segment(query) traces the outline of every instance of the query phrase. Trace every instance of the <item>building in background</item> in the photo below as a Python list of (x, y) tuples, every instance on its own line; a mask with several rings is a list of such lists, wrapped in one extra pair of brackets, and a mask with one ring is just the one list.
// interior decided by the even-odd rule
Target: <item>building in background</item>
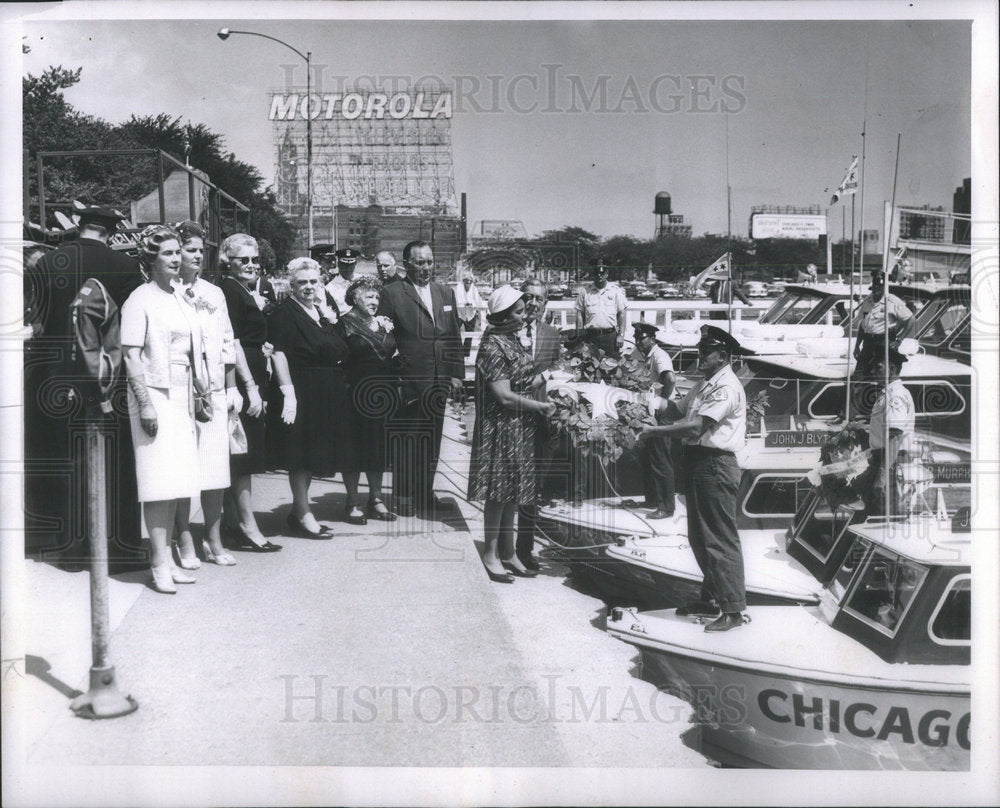
[(692, 226), (686, 223), (683, 215), (672, 212), (672, 206), (671, 195), (666, 192), (658, 192), (654, 198), (654, 238), (657, 239), (669, 236), (687, 238), (692, 237)]
[(419, 238), (433, 245), (438, 266), (453, 266), (461, 251), (461, 227), (453, 176), (451, 137), (452, 97), (448, 89), (430, 88), (386, 91), (371, 89), (347, 89), (336, 93), (314, 92), (310, 103), (302, 89), (270, 93), (269, 100), (276, 158), (276, 193), (279, 204), (295, 224), (298, 234), (297, 249), (305, 254), (307, 246), (307, 130), (306, 113), (312, 120), (313, 240), (334, 242), (339, 247), (354, 247), (367, 257), (384, 248), (399, 254), (404, 244)]

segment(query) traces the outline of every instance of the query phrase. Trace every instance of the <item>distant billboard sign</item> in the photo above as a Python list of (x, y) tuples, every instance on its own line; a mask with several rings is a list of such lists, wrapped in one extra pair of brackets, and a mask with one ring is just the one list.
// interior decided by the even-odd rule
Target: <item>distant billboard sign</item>
[(827, 233), (827, 226), (826, 217), (822, 215), (788, 214), (776, 214), (754, 213), (751, 220), (751, 238), (755, 239), (776, 238), (801, 239), (810, 239), (814, 240)]

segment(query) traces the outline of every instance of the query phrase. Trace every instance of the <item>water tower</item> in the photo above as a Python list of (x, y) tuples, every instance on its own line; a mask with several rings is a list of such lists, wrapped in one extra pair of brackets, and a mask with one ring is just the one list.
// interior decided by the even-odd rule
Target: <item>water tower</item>
[(654, 233), (654, 238), (658, 238), (666, 232), (666, 227), (669, 222), (672, 211), (671, 202), (671, 195), (664, 191), (656, 193), (654, 200), (654, 214), (655, 218)]

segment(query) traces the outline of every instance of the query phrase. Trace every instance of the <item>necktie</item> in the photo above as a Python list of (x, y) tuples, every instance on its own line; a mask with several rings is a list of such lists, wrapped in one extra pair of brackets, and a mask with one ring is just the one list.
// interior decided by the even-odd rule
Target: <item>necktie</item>
[(532, 326), (529, 322), (526, 326), (526, 335), (529, 341), (532, 339)]

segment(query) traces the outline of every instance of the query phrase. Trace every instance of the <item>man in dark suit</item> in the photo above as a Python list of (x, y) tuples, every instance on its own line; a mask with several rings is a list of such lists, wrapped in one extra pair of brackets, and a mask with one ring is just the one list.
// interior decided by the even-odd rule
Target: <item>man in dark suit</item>
[[(89, 496), (84, 470), (85, 458), (81, 448), (86, 414), (81, 405), (78, 371), (71, 369), (68, 361), (74, 343), (70, 315), (71, 303), (89, 278), (98, 279), (119, 309), (132, 291), (144, 282), (136, 260), (107, 246), (124, 214), (105, 206), (77, 206), (79, 237), (44, 256), (36, 266), (42, 285), (38, 317), (39, 332), (25, 347), (24, 366), (25, 424), (25, 544), (28, 551), (59, 555), (61, 563), (70, 568), (83, 568), (90, 554), (85, 520)], [(122, 375), (110, 396), (115, 408), (114, 416), (105, 426), (110, 444), (106, 454), (107, 520), (111, 572), (148, 567), (140, 546), (141, 530), (132, 445)]]
[[(529, 279), (521, 286), (525, 303), (525, 327), (523, 333), (525, 343), (531, 352), (536, 373), (541, 373), (554, 367), (559, 359), (562, 351), (560, 332), (543, 321), (547, 302), (547, 287), (540, 279)], [(539, 570), (539, 563), (533, 552), (537, 511), (536, 503), (521, 503), (518, 512), (518, 529), (516, 543), (516, 555), (528, 570)], [(549, 449), (550, 435), (547, 418), (537, 416), (535, 451), (538, 491), (542, 491), (545, 473), (552, 460), (552, 453)], [(538, 394), (544, 396), (544, 388), (539, 387)]]
[(439, 452), (448, 393), (460, 394), (464, 376), (464, 364), (454, 290), (432, 280), (434, 259), (431, 247), (421, 240), (406, 244), (402, 255), (407, 278), (383, 287), (378, 314), (389, 317), (393, 322), (397, 347), (407, 364), (403, 374), (403, 405), (388, 427), (389, 451), (392, 465), (395, 511), (402, 516), (412, 516), (418, 511), (429, 517), (444, 507), (432, 493)]

